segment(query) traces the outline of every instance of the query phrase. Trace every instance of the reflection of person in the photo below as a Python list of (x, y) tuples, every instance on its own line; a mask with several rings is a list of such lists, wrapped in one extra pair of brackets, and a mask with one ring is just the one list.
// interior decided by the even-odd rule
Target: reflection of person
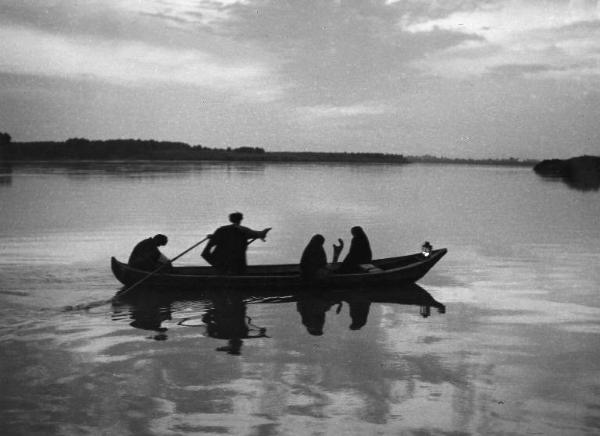
[(243, 341), (239, 338), (232, 338), (228, 340), (228, 344), (225, 346), (220, 347), (216, 348), (216, 351), (223, 351), (227, 353), (227, 354), (236, 355), (241, 355), (241, 348), (243, 344)]
[(359, 330), (366, 324), (370, 308), (371, 303), (370, 299), (366, 296), (355, 296), (347, 300), (349, 307), (349, 311), (351, 319), (351, 323), (349, 327), (352, 330)]
[(170, 264), (169, 259), (161, 253), (158, 247), (166, 245), (169, 239), (164, 235), (158, 234), (153, 237), (146, 239), (138, 243), (134, 248), (128, 260), (128, 265), (134, 268), (150, 271), (164, 265)]
[[(311, 239), (303, 251), (300, 262), (300, 273), (303, 280), (308, 281), (312, 281), (324, 278), (330, 273), (328, 266), (326, 254), (323, 245), (326, 239), (320, 234), (315, 234)], [(336, 263), (344, 243), (339, 239), (340, 245), (333, 245), (334, 255), (333, 263)]]
[(301, 316), (302, 323), (310, 334), (316, 336), (323, 335), (323, 329), (325, 322), (326, 312), (331, 308), (334, 303), (321, 298), (313, 297), (306, 297), (297, 302), (297, 310)]
[(431, 312), (431, 307), (435, 307), (438, 311), (438, 313), (443, 314), (445, 313), (445, 305), (442, 304), (434, 300), (431, 304), (423, 305), (420, 306), (420, 315), (424, 318), (426, 318), (430, 316)]
[(229, 215), (230, 224), (218, 228), (210, 238), (209, 242), (206, 246), (202, 253), (202, 257), (210, 264), (214, 266), (221, 274), (243, 274), (247, 268), (246, 252), (249, 240), (258, 239), (264, 239), (271, 228), (266, 228), (261, 231), (257, 231), (240, 225), (244, 215), (238, 211)]
[(203, 315), (202, 320), (206, 325), (206, 331), (208, 336), (220, 339), (227, 339), (228, 343), (226, 346), (218, 347), (216, 351), (224, 351), (229, 354), (240, 355), (244, 338), (254, 338), (265, 337), (266, 329), (260, 328), (256, 334), (250, 334), (250, 330), (257, 328), (250, 323), (250, 319), (246, 314), (246, 304), (240, 295), (233, 293), (225, 295), (220, 295), (212, 300), (213, 306)]
[(221, 295), (212, 299), (213, 307), (207, 310), (202, 319), (207, 327), (207, 333), (210, 337), (223, 339), (240, 338), (248, 337), (249, 328), (246, 323), (246, 305), (242, 298), (236, 295)]
[(131, 304), (129, 310), (129, 315), (132, 320), (129, 325), (135, 328), (156, 332), (151, 338), (157, 340), (167, 340), (167, 328), (162, 326), (162, 322), (172, 320), (170, 304), (161, 303), (160, 295), (154, 292), (146, 292), (143, 298), (137, 298)]
[(166, 340), (167, 336), (166, 333), (168, 329), (166, 327), (162, 327), (162, 322), (168, 320), (172, 320), (170, 310), (161, 310), (161, 308), (157, 308), (153, 311), (147, 309), (149, 308), (140, 308), (138, 307), (131, 311), (131, 318), (134, 320), (129, 324), (133, 327), (140, 329), (158, 332), (152, 338), (156, 340)]
[(351, 227), (351, 233), (353, 236), (348, 254), (346, 256), (337, 272), (340, 273), (346, 273), (359, 272), (360, 270), (359, 264), (369, 264), (372, 260), (372, 253), (369, 241), (363, 229), (359, 226)]

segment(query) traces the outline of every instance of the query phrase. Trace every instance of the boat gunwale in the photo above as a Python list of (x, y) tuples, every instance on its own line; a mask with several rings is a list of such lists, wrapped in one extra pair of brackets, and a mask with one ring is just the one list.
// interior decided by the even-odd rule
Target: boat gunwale
[[(431, 255), (426, 258), (407, 264), (385, 270), (343, 274), (333, 274), (330, 278), (341, 279), (371, 278), (386, 276), (396, 274), (404, 270), (410, 270), (422, 265), (435, 264), (447, 253), (447, 248), (440, 248), (432, 251)], [(234, 275), (212, 274), (193, 274), (171, 273), (156, 273), (155, 276), (163, 278), (183, 278), (187, 279), (200, 278), (214, 278), (225, 279), (229, 281), (242, 280), (264, 280), (265, 278), (274, 279), (294, 279), (300, 276), (299, 272), (295, 272), (291, 274), (254, 274)], [(117, 262), (122, 270), (147, 275), (153, 272), (131, 267), (125, 263), (121, 262), (113, 256), (110, 260)], [(248, 268), (297, 268), (299, 264), (266, 264), (264, 265), (253, 265)], [(409, 254), (409, 255), (385, 258), (373, 260), (372, 263), (393, 262), (416, 256), (420, 253)], [(204, 268), (208, 271), (215, 272), (212, 266), (183, 266), (175, 268)]]

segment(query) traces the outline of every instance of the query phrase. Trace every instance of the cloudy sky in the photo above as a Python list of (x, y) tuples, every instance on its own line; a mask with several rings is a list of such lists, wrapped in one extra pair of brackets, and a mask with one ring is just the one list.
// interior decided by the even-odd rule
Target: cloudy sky
[(15, 141), (62, 140), (75, 136), (93, 139), (136, 138), (181, 141), (213, 147), (259, 146), (269, 150), (368, 151), (470, 157), (548, 158), (600, 153), (600, 2), (593, 0), (380, 0), (295, 0), (0, 0), (0, 130), (10, 133)]

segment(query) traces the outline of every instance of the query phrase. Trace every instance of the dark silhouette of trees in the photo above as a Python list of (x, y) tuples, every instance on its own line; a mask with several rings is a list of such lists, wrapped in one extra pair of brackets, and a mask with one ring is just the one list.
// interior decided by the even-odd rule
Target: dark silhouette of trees
[(575, 189), (582, 190), (600, 190), (600, 156), (589, 156), (585, 155), (564, 160), (558, 159), (554, 159), (544, 160), (535, 165), (533, 169), (539, 175), (543, 177), (556, 178), (560, 178), (569, 186)]
[(6, 145), (10, 144), (12, 139), (10, 134), (4, 132), (0, 132), (0, 145)]
[(200, 145), (193, 146), (180, 142), (131, 139), (93, 140), (74, 137), (62, 142), (31, 142), (13, 143), (10, 159), (16, 160), (196, 160), (231, 161), (292, 162), (346, 162), (389, 163), (406, 163), (406, 159), (402, 155), (394, 154), (372, 153), (272, 152), (266, 152), (263, 148), (244, 146), (236, 148), (227, 147), (227, 149), (211, 148)]
[(503, 159), (471, 159), (438, 157), (429, 155), (417, 156), (406, 156), (399, 154), (364, 152), (268, 152), (259, 147), (244, 146), (235, 148), (229, 147), (223, 149), (207, 147), (199, 144), (194, 146), (181, 142), (129, 139), (91, 140), (84, 138), (70, 138), (63, 142), (11, 142), (11, 137), (6, 133), (0, 133), (0, 155), (6, 160), (144, 160), (246, 161), (267, 162), (379, 163), (400, 164), (416, 162), (456, 164), (487, 165), (534, 166), (538, 161), (511, 158)]
[(240, 153), (249, 153), (264, 154), (265, 150), (261, 148), (257, 147), (241, 147), (233, 149), (233, 152)]
[(4, 161), (9, 160), (12, 155), (11, 135), (4, 132), (0, 132), (0, 160)]
[(408, 162), (423, 163), (439, 163), (452, 164), (475, 165), (495, 165), (518, 166), (527, 166), (532, 167), (539, 161), (530, 159), (522, 160), (512, 157), (501, 159), (484, 159), (462, 158), (451, 158), (428, 155), (423, 155), (419, 156), (407, 156)]

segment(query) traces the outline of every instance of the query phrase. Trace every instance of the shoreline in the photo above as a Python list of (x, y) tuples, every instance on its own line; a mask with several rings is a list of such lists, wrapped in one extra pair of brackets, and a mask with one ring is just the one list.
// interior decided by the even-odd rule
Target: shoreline
[(387, 164), (398, 165), (414, 163), (507, 166), (521, 166), (534, 167), (540, 160), (508, 158), (457, 158), (439, 157), (430, 155), (410, 156), (397, 153), (363, 152), (267, 151), (260, 147), (214, 148), (178, 142), (132, 139), (90, 140), (83, 138), (73, 138), (63, 142), (49, 141), (27, 142), (5, 142), (0, 145), (0, 162), (81, 162), (88, 161), (101, 162), (124, 161), (203, 162), (253, 162), (276, 163), (320, 163)]
[(538, 161), (525, 161), (511, 162), (504, 160), (471, 160), (467, 161), (450, 159), (433, 161), (425, 160), (408, 160), (404, 162), (399, 162), (380, 160), (304, 160), (298, 159), (292, 160), (272, 159), (190, 159), (141, 158), (123, 159), (76, 159), (55, 158), (51, 159), (0, 159), (0, 166), (37, 164), (58, 165), (91, 164), (198, 164), (206, 163), (225, 164), (240, 164), (244, 163), (257, 164), (300, 164), (333, 165), (337, 164), (366, 165), (392, 165), (397, 166), (418, 164), (423, 165), (445, 165), (523, 167), (533, 168)]

